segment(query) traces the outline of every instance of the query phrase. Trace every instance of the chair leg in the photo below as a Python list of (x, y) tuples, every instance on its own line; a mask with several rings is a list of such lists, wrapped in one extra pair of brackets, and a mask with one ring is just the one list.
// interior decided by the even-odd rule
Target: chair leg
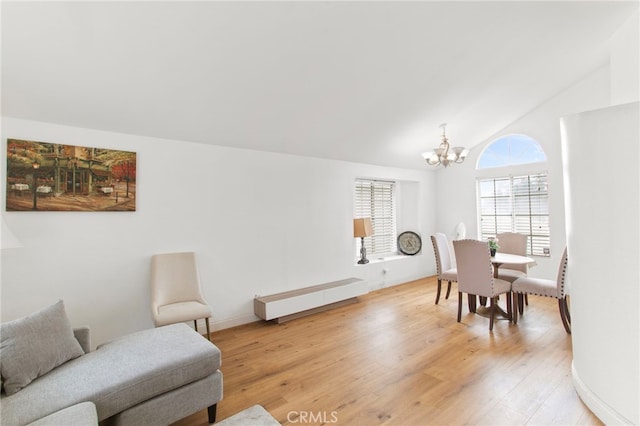
[(509, 292), (507, 293), (506, 294), (507, 314), (509, 322), (513, 321), (512, 299), (512, 296), (510, 292)]
[(487, 302), (487, 297), (481, 296), (479, 296), (479, 300), (481, 305), (484, 306), (486, 306)]
[(443, 280), (439, 279), (437, 281), (437, 293), (436, 297), (435, 304), (438, 304), (441, 292), (441, 285), (442, 281)]
[(461, 322), (462, 303), (462, 292), (458, 291), (458, 309), (457, 322)]
[(197, 320), (194, 320), (194, 328), (197, 333), (198, 328), (197, 327)]
[(448, 281), (447, 291), (446, 294), (445, 299), (448, 299), (450, 294), (451, 288), (451, 281)]
[(468, 300), (468, 304), (469, 312), (474, 313), (476, 313), (476, 295), (468, 293), (467, 294)]
[(528, 304), (528, 295), (526, 292), (524, 295), (524, 300), (526, 305), (528, 306), (529, 302)]
[(571, 334), (571, 327), (570, 322), (568, 319), (568, 307), (566, 301), (566, 297), (560, 299), (558, 299), (559, 307), (560, 314), (563, 325), (565, 329), (568, 334)]
[(518, 293), (519, 310), (519, 314), (522, 315), (523, 315), (524, 306), (525, 302), (523, 302), (524, 298), (525, 298), (526, 294)]
[(513, 307), (512, 306), (513, 312), (513, 323), (517, 325), (518, 315), (518, 304), (519, 294), (517, 293), (512, 293)]
[(210, 331), (210, 327), (209, 318), (205, 318), (206, 327), (207, 337), (208, 340), (211, 341)]
[(491, 297), (490, 300), (490, 319), (489, 330), (492, 331), (493, 327), (495, 311), (496, 299), (495, 297)]

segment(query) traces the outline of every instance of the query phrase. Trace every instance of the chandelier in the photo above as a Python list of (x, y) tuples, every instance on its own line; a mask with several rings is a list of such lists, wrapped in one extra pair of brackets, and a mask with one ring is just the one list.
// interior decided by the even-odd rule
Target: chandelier
[(456, 147), (450, 148), (445, 132), (446, 130), (446, 123), (439, 125), (442, 130), (442, 141), (438, 148), (437, 148), (432, 151), (426, 152), (422, 154), (423, 157), (428, 164), (433, 166), (437, 166), (441, 164), (446, 167), (453, 163), (462, 163), (468, 154), (469, 150), (462, 147)]

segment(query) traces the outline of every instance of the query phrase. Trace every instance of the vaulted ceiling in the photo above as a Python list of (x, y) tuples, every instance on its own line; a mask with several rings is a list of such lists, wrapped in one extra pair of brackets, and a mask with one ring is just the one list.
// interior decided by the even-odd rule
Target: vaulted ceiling
[(138, 135), (407, 168), (427, 168), (419, 154), (439, 144), (440, 124), (446, 122), (451, 145), (474, 146), (608, 61), (608, 40), (639, 6), (637, 2), (546, 1), (452, 2), (208, 2), (16, 2), (2, 1), (2, 115), (6, 116)]

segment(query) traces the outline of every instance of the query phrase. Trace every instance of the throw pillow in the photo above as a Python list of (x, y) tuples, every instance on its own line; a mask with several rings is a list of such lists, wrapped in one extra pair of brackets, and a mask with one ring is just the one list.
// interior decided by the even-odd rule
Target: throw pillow
[(84, 354), (80, 344), (75, 338), (62, 300), (36, 313), (0, 325), (0, 371), (6, 395), (14, 394), (26, 386), (32, 381), (68, 361)]

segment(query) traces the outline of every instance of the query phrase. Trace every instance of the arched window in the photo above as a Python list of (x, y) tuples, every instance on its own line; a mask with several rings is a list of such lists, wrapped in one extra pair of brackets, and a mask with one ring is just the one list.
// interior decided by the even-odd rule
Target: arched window
[[(525, 171), (519, 174), (517, 166), (534, 163), (546, 162), (546, 155), (537, 141), (525, 135), (509, 135), (500, 138), (489, 144), (481, 154), (477, 164), (477, 169), (498, 169), (488, 178), (482, 177), (477, 180), (479, 235), (480, 239), (487, 239), (503, 232), (517, 232), (528, 236), (528, 255), (549, 256), (550, 239), (549, 222), (549, 198), (547, 173), (542, 170), (536, 173)], [(507, 170), (499, 170), (500, 167), (511, 167)]]
[(538, 142), (529, 136), (518, 134), (514, 134), (501, 137), (489, 144), (484, 150), (480, 156), (477, 163), (477, 169), (483, 169), (518, 165), (542, 162), (547, 160), (545, 153)]

